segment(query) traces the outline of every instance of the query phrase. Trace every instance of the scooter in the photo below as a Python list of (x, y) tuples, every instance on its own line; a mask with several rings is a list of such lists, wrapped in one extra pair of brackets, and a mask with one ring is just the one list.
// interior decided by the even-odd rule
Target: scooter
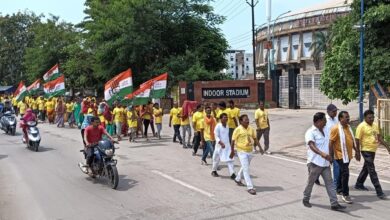
[(23, 142), (26, 143), (27, 147), (37, 152), (40, 144), (41, 138), (37, 125), (38, 123), (35, 121), (30, 121), (26, 123), (24, 121), (20, 121), (26, 126), (26, 138), (24, 134), (23, 137)]
[(9, 111), (6, 112), (0, 116), (0, 129), (5, 131), (7, 133), (5, 134), (10, 134), (13, 136), (15, 135), (16, 131), (16, 125), (17, 123), (16, 118), (13, 112)]

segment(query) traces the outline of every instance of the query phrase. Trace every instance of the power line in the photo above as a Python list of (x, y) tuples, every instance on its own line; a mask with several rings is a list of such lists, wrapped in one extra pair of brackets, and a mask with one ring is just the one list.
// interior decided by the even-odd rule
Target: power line
[(235, 38), (240, 38), (245, 35), (247, 35), (253, 31), (249, 31), (247, 32), (246, 32), (231, 38), (230, 40), (237, 39)]
[(230, 17), (226, 22), (227, 23), (232, 20), (246, 10), (246, 7), (245, 7), (237, 13)]
[(243, 4), (239, 1), (237, 1), (235, 5), (231, 5), (233, 6), (229, 8), (225, 11), (223, 12), (219, 12), (222, 14), (227, 17), (229, 13), (230, 14), (232, 12), (233, 12), (239, 8), (241, 7), (239, 6)]
[[(222, 14), (220, 12), (227, 8), (227, 7), (231, 5), (231, 3), (235, 2), (232, 0), (220, 9), (218, 10), (217, 14)], [(215, 5), (218, 1), (217, 1), (213, 4)]]
[(229, 41), (229, 42), (234, 43), (238, 43), (243, 42), (251, 39), (249, 38), (253, 36), (249, 35), (245, 38), (240, 40)]

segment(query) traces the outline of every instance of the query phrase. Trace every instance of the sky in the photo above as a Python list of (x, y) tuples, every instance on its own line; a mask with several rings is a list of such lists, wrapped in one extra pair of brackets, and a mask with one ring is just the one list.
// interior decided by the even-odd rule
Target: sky
[[(246, 0), (215, 0), (210, 3), (214, 8), (215, 13), (226, 17), (226, 21), (219, 27), (229, 43), (231, 49), (243, 49), (250, 53), (252, 52), (252, 36), (251, 32), (252, 28), (251, 7), (246, 2)], [(84, 0), (0, 0), (0, 12), (3, 16), (5, 15), (27, 10), (40, 14), (48, 15), (51, 14), (58, 16), (63, 20), (73, 23), (78, 23), (82, 21), (85, 16), (83, 12), (84, 8)], [(311, 6), (329, 0), (272, 0), (271, 15), (272, 19), (274, 19), (279, 15), (290, 10), (293, 12), (297, 10)], [(266, 17), (265, 13), (266, 9), (266, 0), (254, 0), (254, 2), (258, 2), (255, 8), (255, 25), (260, 26), (266, 22)]]

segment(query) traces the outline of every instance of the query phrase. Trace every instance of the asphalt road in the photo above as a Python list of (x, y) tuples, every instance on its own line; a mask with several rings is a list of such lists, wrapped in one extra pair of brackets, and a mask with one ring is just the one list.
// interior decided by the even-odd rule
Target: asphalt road
[[(120, 175), (120, 182), (117, 190), (113, 190), (106, 185), (102, 179), (91, 179), (79, 170), (77, 163), (83, 160), (79, 130), (66, 128), (60, 129), (53, 125), (41, 124), (42, 146), (38, 152), (31, 151), (22, 144), (20, 132), (14, 137), (0, 133), (0, 220), (27, 219), (152, 219), (351, 219), (355, 218), (388, 219), (390, 200), (383, 201), (377, 198), (370, 182), (366, 184), (371, 190), (367, 192), (356, 191), (351, 187), (350, 194), (355, 204), (347, 205), (346, 212), (334, 212), (329, 209), (329, 201), (324, 186), (314, 186), (312, 197), (313, 208), (304, 208), (301, 202), (307, 176), (307, 166), (301, 161), (275, 154), (268, 156), (256, 155), (251, 164), (251, 176), (257, 192), (255, 196), (248, 194), (245, 187), (238, 187), (228, 176), (227, 166), (222, 165), (219, 178), (210, 177), (211, 166), (201, 166), (200, 156), (192, 157), (190, 149), (183, 149), (178, 143), (172, 143), (170, 136), (172, 132), (167, 126), (163, 126), (164, 134), (162, 141), (153, 139), (148, 142), (142, 139), (136, 143), (121, 142), (117, 147), (118, 170)], [(277, 111), (271, 112), (272, 131), (271, 142), (273, 148), (278, 149), (288, 144), (293, 145), (302, 142), (302, 134), (311, 123), (311, 109), (304, 113)], [(382, 182), (385, 193), (390, 195), (390, 181)], [(351, 176), (350, 187), (355, 181), (356, 176)], [(236, 171), (240, 163), (236, 161)]]

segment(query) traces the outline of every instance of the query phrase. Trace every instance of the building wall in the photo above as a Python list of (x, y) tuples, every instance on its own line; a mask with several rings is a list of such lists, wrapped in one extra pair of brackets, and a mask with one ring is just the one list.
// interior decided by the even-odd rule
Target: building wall
[(226, 75), (230, 76), (234, 79), (242, 80), (243, 79), (248, 79), (248, 74), (253, 74), (253, 55), (250, 53), (245, 53), (245, 50), (230, 50), (226, 53), (225, 58), (228, 62), (228, 68), (224, 71)]

